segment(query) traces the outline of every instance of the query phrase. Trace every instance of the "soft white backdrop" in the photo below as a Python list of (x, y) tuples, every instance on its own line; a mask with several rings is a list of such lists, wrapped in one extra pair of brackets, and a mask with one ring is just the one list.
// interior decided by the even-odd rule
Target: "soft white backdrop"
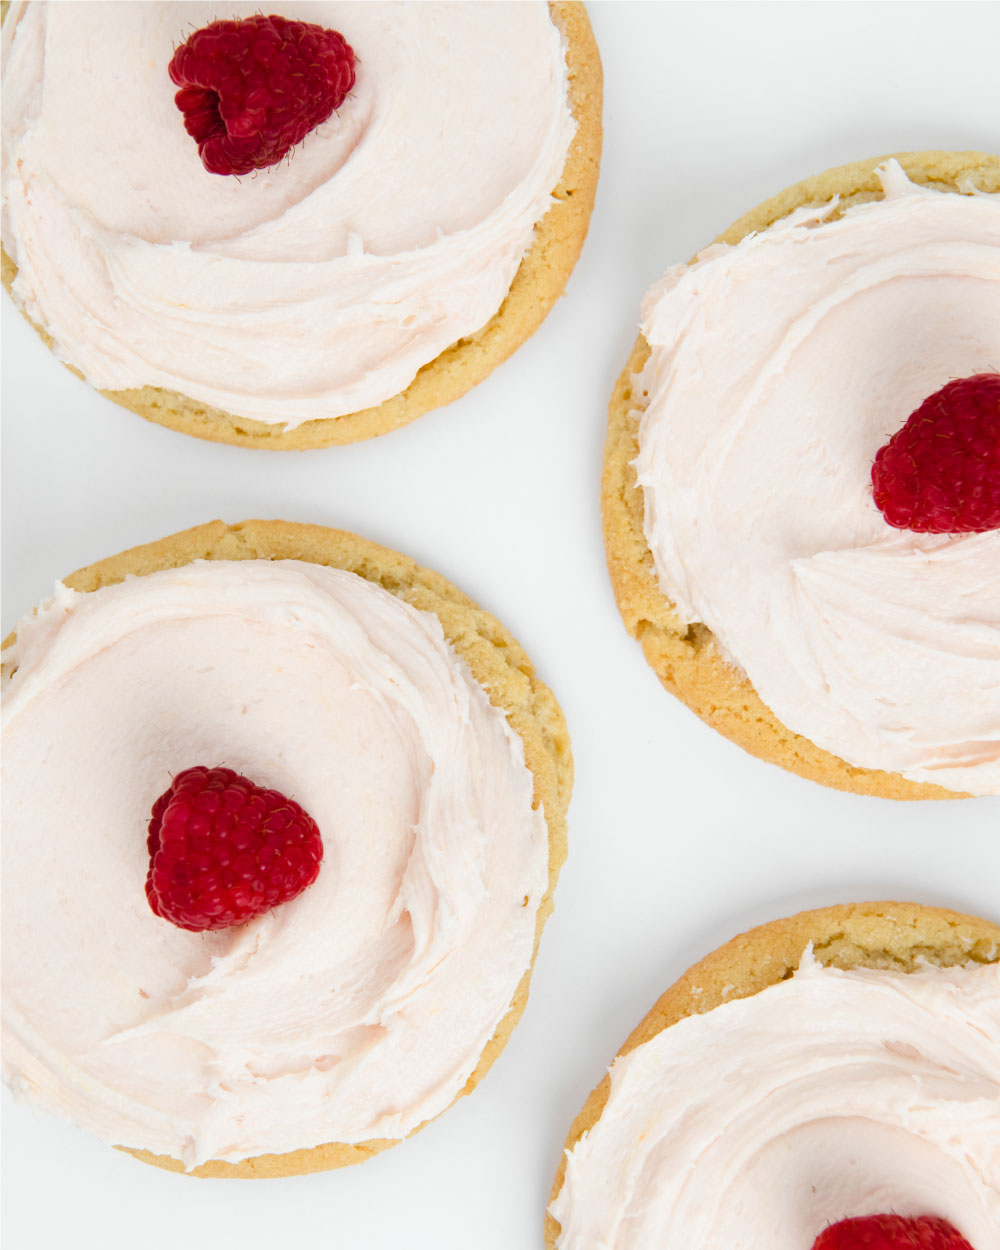
[(696, 958), (743, 928), (810, 906), (887, 896), (943, 904), (1000, 919), (1000, 800), (899, 805), (825, 790), (745, 756), (664, 693), (619, 621), (605, 573), (598, 516), (598, 484), (606, 399), (633, 340), (640, 296), (667, 264), (686, 258), (746, 209), (795, 180), (843, 162), (902, 149), (997, 149), (1000, 138), (1000, 6), (993, 3), (637, 4), (605, 1), (590, 6), (606, 72), (605, 158), (590, 238), (566, 294), (534, 339), (478, 389), (448, 408), (375, 442), (319, 452), (272, 454), (202, 443), (146, 423), (102, 398), (63, 369), (3, 297), (3, 614), (5, 630), (64, 573), (113, 552), (213, 518), (283, 517), (354, 529), (441, 571), (511, 626), (563, 703), (578, 765), (567, 862), (542, 945), (527, 1015), (484, 1085), (416, 1138), (356, 1169), (274, 1182), (204, 1182), (148, 1169), (83, 1133), (4, 1096), (4, 1230), (9, 1250), (223, 1247), (370, 1250), (511, 1250), (539, 1246), (545, 1201), (569, 1122), (623, 1039), (661, 990)]

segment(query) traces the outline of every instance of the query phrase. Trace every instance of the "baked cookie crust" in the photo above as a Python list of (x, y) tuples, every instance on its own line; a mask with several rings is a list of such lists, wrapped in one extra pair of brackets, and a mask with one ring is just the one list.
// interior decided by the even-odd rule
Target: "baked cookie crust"
[[(573, 781), (573, 760), (564, 716), (553, 694), (536, 676), (526, 653), (504, 626), (438, 574), (421, 567), (407, 557), (345, 531), (282, 521), (251, 520), (231, 526), (218, 520), (124, 552), (79, 570), (63, 580), (73, 590), (85, 592), (197, 560), (301, 560), (350, 571), (394, 594), (416, 608), (436, 614), (450, 643), (466, 663), (494, 706), (501, 710), (524, 744), (525, 761), (534, 778), (534, 807), (542, 806), (549, 836), (549, 881), (538, 911), (532, 961), (521, 979), (508, 1010), (481, 1055), (459, 1098), (472, 1091), (501, 1053), (526, 1006), (532, 969), (542, 929), (553, 909), (554, 887), (567, 853), (566, 816)], [(397, 1139), (378, 1139), (356, 1144), (333, 1143), (282, 1154), (264, 1154), (235, 1163), (211, 1160), (186, 1174), (203, 1177), (278, 1177), (348, 1166), (398, 1144)], [(174, 1171), (185, 1172), (180, 1160), (130, 1148), (136, 1159)]]
[[(153, 422), (203, 439), (273, 450), (298, 450), (350, 443), (386, 433), (456, 399), (483, 380), (537, 330), (563, 290), (584, 244), (596, 192), (602, 143), (602, 108), (603, 78), (599, 52), (584, 5), (580, 0), (550, 0), (550, 12), (565, 40), (570, 108), (577, 125), (559, 184), (553, 192), (555, 202), (536, 225), (534, 242), (521, 262), (502, 306), (486, 325), (474, 334), (461, 339), (420, 369), (408, 388), (377, 406), (337, 417), (308, 421), (290, 430), (231, 414), (174, 391), (153, 387), (101, 391), (106, 397)], [(2, 280), (9, 293), (18, 269), (7, 252), (2, 250)], [(51, 349), (53, 341), (43, 328), (27, 318)]]
[[(632, 465), (638, 453), (638, 427), (644, 399), (634, 388), (635, 377), (649, 359), (650, 347), (641, 333), (611, 398), (602, 477), (602, 516), (608, 568), (618, 607), (629, 633), (640, 642), (647, 660), (665, 686), (713, 728), (754, 755), (821, 784), (857, 793), (895, 799), (958, 798), (960, 794), (932, 784), (909, 781), (899, 774), (853, 766), (784, 726), (757, 694), (750, 681), (721, 657), (711, 631), (699, 622), (687, 627), (657, 584), (652, 555), (644, 534), (643, 499)], [(883, 197), (875, 169), (889, 157), (883, 156), (832, 169), (788, 188), (740, 218), (714, 241), (735, 245), (748, 233), (761, 231), (803, 205), (824, 204), (839, 194), (841, 208)], [(955, 192), (973, 186), (982, 191), (1000, 192), (1000, 157), (977, 152), (924, 152), (894, 154), (911, 181)]]
[[(755, 994), (793, 975), (809, 942), (819, 963), (843, 969), (864, 967), (909, 973), (927, 961), (942, 966), (1000, 962), (1000, 925), (975, 917), (915, 903), (877, 902), (830, 907), (801, 913), (754, 928), (723, 945), (692, 966), (657, 1002), (620, 1048), (619, 1058), (647, 1041), (682, 1018), (706, 1012), (723, 1003)], [(610, 1094), (610, 1079), (607, 1075), (590, 1095), (571, 1127), (550, 1197), (550, 1205), (561, 1189), (565, 1174), (565, 1155), (600, 1118)], [(561, 1225), (547, 1212), (544, 1237), (548, 1250), (554, 1250)]]

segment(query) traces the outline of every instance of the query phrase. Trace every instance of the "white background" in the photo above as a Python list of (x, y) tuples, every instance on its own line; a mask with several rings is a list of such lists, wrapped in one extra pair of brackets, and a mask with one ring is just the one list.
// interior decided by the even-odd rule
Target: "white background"
[(941, 904), (1000, 919), (1000, 799), (900, 805), (826, 790), (742, 754), (664, 692), (619, 621), (605, 571), (597, 507), (606, 400), (633, 341), (640, 296), (667, 264), (685, 259), (749, 207), (805, 175), (866, 156), (916, 148), (998, 149), (1000, 10), (996, 4), (634, 4), (605, 2), (590, 7), (606, 73), (605, 157), (590, 237), (568, 290), (540, 332), (475, 392), (401, 431), (365, 444), (306, 453), (266, 453), (200, 442), (144, 422), (102, 398), (61, 367), (3, 298), (4, 630), (58, 578), (98, 558), (212, 518), (283, 517), (354, 529), (442, 572), (510, 625), (562, 702), (573, 738), (578, 773), (570, 823), (570, 853), (538, 959), (529, 1008), (506, 1051), (479, 1090), (413, 1139), (358, 1168), (271, 1182), (199, 1181), (147, 1168), (56, 1119), (3, 1097), (6, 1250), (216, 1247), (364, 1250), (510, 1250), (540, 1246), (543, 1210), (568, 1124), (624, 1038), (659, 993), (695, 959), (747, 926), (815, 905), (891, 897)]

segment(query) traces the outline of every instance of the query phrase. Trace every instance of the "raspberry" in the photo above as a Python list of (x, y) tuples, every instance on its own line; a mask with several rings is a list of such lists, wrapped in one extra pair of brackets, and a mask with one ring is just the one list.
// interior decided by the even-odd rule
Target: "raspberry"
[(824, 1230), (814, 1242), (812, 1250), (973, 1250), (969, 1242), (946, 1220), (933, 1216), (905, 1217), (894, 1215), (873, 1215), (842, 1220)]
[(195, 32), (173, 55), (167, 72), (179, 88), (174, 100), (184, 116), (185, 128), (196, 141), (206, 171), (218, 174), (244, 174), (276, 164), (315, 127), (326, 121), (355, 85), (355, 56), (339, 32), (275, 15), (216, 21)]
[(898, 432), (878, 451), (872, 469), (874, 500), (889, 526), (927, 533), (983, 532), (1000, 528), (1000, 374), (982, 374), (950, 382), (922, 403)]
[(154, 913), (182, 928), (197, 931), (235, 926), (297, 896), (316, 879), (324, 850), (316, 823), (298, 804), (273, 790), (266, 790), (228, 768), (193, 767), (180, 773), (153, 805), (147, 840), (150, 862), (146, 883), (146, 896)]

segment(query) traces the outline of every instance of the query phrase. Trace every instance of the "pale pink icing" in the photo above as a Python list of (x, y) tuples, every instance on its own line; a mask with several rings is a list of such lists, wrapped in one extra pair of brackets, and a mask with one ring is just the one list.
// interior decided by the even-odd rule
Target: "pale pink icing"
[(702, 1250), (807, 1250), (826, 1225), (851, 1216), (891, 1212), (907, 1215), (935, 1214), (952, 1222), (977, 1250), (997, 1250), (1000, 1225), (1000, 965), (928, 969), (911, 974), (825, 969), (807, 952), (796, 976), (753, 995), (681, 1020), (613, 1063), (609, 1099), (596, 1125), (568, 1152), (565, 1182), (550, 1209), (561, 1225), (557, 1250), (646, 1250), (657, 1246)]
[(802, 209), (735, 246), (712, 246), (693, 265), (674, 267), (645, 299), (642, 330), (653, 351), (636, 387), (648, 397), (639, 430), (637, 474), (645, 502), (645, 530), (660, 587), (675, 604), (681, 621), (708, 624), (726, 658), (741, 669), (782, 723), (851, 763), (978, 794), (1000, 794), (1000, 533), (928, 536), (890, 528), (873, 503), (870, 475), (875, 452), (923, 400), (950, 379), (1000, 367), (1000, 196), (945, 193), (912, 185), (894, 161), (881, 170), (886, 198), (850, 208), (837, 220), (828, 220), (834, 205)]
[(20, 268), (13, 294), (52, 336), (58, 353), (102, 389), (158, 385), (260, 421), (293, 425), (378, 404), (405, 388), (421, 367), (462, 336), (478, 331), (497, 311), (559, 181), (575, 126), (568, 103), (564, 49), (546, 4), (284, 2), (276, 11), (341, 31), (359, 57), (356, 89), (340, 109), (275, 169), (239, 179), (207, 174), (183, 125), (166, 68), (176, 45), (209, 21), (260, 12), (256, 4), (198, 3), (15, 5), (4, 24), (3, 243)]
[[(14, 1088), (111, 1141), (196, 1162), (406, 1134), (447, 1107), (462, 1090), (531, 961), (538, 906), (547, 884), (547, 833), (520, 742), (443, 636), (439, 621), (351, 573), (297, 562), (196, 563), (83, 595), (60, 588), (53, 601), (19, 624), (4, 708), (3, 1022), (5, 1067)], [(325, 853), (318, 880), (298, 898), (245, 926), (217, 933), (188, 933), (153, 915), (144, 896), (149, 807), (177, 771), (197, 763), (228, 765), (299, 800), (320, 825)]]

